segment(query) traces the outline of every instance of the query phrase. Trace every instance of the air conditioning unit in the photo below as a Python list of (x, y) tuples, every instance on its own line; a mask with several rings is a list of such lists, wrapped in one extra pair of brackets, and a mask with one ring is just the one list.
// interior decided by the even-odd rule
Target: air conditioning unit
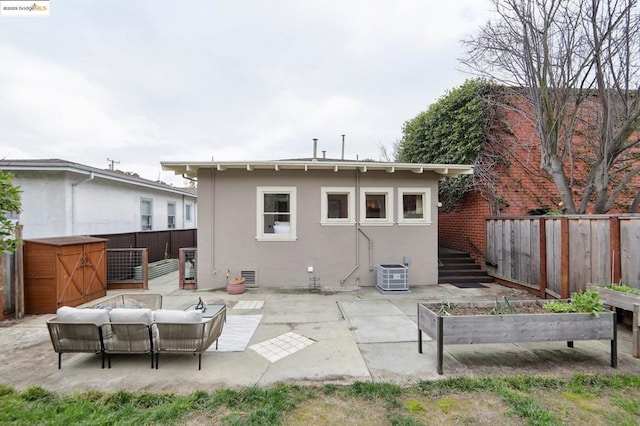
[(408, 267), (401, 264), (382, 264), (377, 266), (377, 286), (378, 290), (384, 293), (389, 292), (408, 292), (409, 289), (408, 284)]

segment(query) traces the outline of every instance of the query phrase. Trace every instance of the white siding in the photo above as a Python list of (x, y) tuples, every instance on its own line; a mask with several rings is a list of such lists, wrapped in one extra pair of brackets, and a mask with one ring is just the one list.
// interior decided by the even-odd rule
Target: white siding
[[(174, 202), (176, 206), (176, 229), (194, 228), (196, 224), (196, 198), (171, 192), (108, 180), (97, 176), (91, 180), (85, 175), (67, 172), (15, 171), (14, 183), (22, 188), (22, 212), (18, 221), (24, 226), (23, 233), (24, 238), (34, 238), (75, 235), (118, 233), (141, 231), (140, 199), (144, 197), (153, 200), (153, 230), (167, 230), (167, 202)], [(185, 224), (184, 215), (185, 202), (192, 204), (192, 221)]]

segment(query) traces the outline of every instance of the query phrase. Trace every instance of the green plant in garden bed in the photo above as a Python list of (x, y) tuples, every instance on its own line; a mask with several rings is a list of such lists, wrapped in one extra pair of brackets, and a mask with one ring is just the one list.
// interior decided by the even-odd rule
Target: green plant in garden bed
[(612, 290), (617, 291), (618, 291), (635, 295), (640, 295), (640, 289), (636, 288), (633, 288), (623, 284), (611, 284), (604, 287)]
[(598, 317), (599, 317), (599, 313), (605, 311), (604, 303), (600, 298), (599, 294), (595, 289), (582, 292), (577, 292), (572, 294), (572, 298), (569, 302), (552, 301), (546, 302), (543, 306), (547, 311), (557, 313), (591, 313)]

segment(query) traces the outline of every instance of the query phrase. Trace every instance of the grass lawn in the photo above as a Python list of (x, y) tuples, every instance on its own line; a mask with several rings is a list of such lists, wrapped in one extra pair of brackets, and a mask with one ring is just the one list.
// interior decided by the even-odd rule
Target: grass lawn
[(392, 384), (360, 382), (347, 386), (326, 385), (321, 387), (279, 385), (269, 388), (220, 389), (213, 392), (198, 391), (185, 395), (167, 393), (87, 392), (69, 395), (54, 393), (40, 387), (31, 387), (22, 392), (0, 384), (0, 424), (128, 425), (158, 424), (283, 425), (421, 425), (466, 424), (517, 425), (633, 425), (640, 424), (640, 376), (622, 375), (605, 376), (579, 374), (570, 379), (525, 376), (480, 378), (463, 378), (421, 383), (412, 387), (400, 387)]

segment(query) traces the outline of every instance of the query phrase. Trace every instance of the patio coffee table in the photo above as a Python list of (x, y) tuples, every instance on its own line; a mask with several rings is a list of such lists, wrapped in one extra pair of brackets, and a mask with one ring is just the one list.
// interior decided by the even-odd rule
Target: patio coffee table
[[(210, 304), (206, 305), (206, 309), (203, 311), (199, 308), (198, 311), (201, 311), (203, 318), (209, 318), (213, 317), (218, 314), (221, 310), (226, 310), (226, 304)], [(195, 311), (197, 305), (193, 304), (184, 309), (186, 311)], [(226, 315), (225, 320), (226, 322)]]

